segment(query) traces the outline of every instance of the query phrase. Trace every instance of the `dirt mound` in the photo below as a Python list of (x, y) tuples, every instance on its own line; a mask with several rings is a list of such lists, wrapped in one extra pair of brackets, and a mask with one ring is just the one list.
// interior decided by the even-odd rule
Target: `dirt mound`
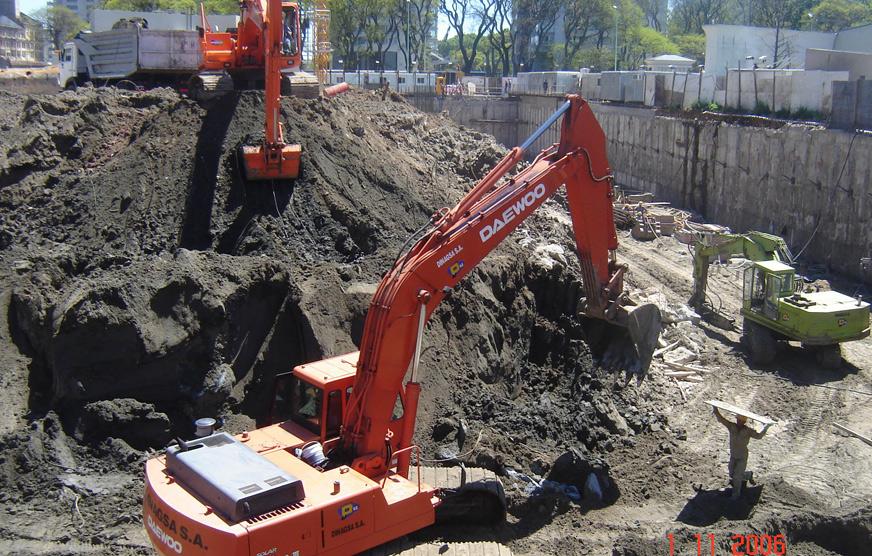
[[(37, 481), (59, 477), (52, 452), (79, 454), (60, 466), (79, 469), (89, 481), (106, 471), (106, 458), (137, 482), (141, 471), (124, 467), (141, 458), (137, 450), (160, 447), (176, 434), (189, 435), (194, 417), (221, 416), (232, 430), (265, 415), (272, 376), (303, 362), (356, 349), (372, 289), (406, 238), (437, 210), (455, 203), (505, 152), (488, 137), (462, 129), (442, 117), (422, 114), (395, 96), (387, 101), (358, 92), (332, 100), (284, 99), (285, 136), (303, 145), (303, 173), (295, 183), (244, 183), (237, 148), (262, 136), (262, 96), (254, 92), (228, 96), (206, 109), (163, 89), (145, 93), (85, 89), (51, 96), (8, 97), (6, 132), (0, 142), (0, 252), (7, 326), (1, 355), (16, 371), (4, 399), (14, 403), (4, 424), (6, 445), (17, 446), (26, 427), (42, 428), (54, 448), (9, 457), (27, 465), (8, 465), (2, 478), (8, 488), (28, 492), (22, 477), (41, 466)], [(435, 451), (441, 444), (430, 437), (436, 420), (453, 418), (472, 423), (473, 433), (489, 428), (469, 458), (498, 470), (546, 471), (554, 458), (574, 444), (593, 451), (608, 451), (612, 433), (628, 427), (610, 399), (608, 381), (597, 379), (576, 318), (579, 285), (562, 264), (508, 241), (441, 307), (429, 327), (423, 365), (428, 371), (419, 427), (422, 444)], [(52, 528), (74, 525), (85, 499), (75, 512), (60, 488), (42, 503)], [(539, 215), (526, 226), (525, 239), (535, 245), (566, 243), (570, 236)], [(32, 536), (48, 543), (66, 544), (68, 539), (52, 530)], [(91, 496), (94, 511), (115, 503), (111, 497)], [(138, 502), (138, 487), (128, 490), (124, 504), (134, 509)], [(34, 489), (29, 498), (12, 500), (14, 506), (40, 498)], [(471, 380), (482, 389), (458, 388)], [(100, 533), (88, 542), (104, 542)]]

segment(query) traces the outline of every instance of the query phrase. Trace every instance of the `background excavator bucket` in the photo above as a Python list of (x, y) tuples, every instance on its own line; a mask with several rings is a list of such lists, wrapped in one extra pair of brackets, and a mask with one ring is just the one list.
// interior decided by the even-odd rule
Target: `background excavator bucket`
[(285, 144), (274, 148), (270, 148), (264, 145), (242, 145), (242, 155), (246, 178), (248, 180), (285, 180), (296, 179), (299, 174), (301, 151), (300, 145), (289, 145)]
[(650, 367), (662, 327), (662, 317), (659, 309), (654, 303), (635, 306), (621, 307), (615, 319), (608, 324), (603, 340), (606, 344), (601, 361), (604, 367), (617, 370), (625, 370), (629, 374), (636, 374), (640, 380), (644, 377)]

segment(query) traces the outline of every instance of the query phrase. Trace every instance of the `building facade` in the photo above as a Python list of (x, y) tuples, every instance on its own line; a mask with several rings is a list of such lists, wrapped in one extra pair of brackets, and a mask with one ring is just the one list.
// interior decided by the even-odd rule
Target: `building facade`
[(705, 25), (706, 47), (705, 68), (707, 73), (724, 76), (728, 69), (752, 69), (756, 63), (761, 69), (771, 66), (781, 69), (804, 69), (808, 49), (860, 52), (872, 52), (872, 25), (848, 29), (835, 33), (729, 25)]
[(12, 19), (5, 15), (0, 15), (0, 64), (5, 65), (20, 66), (34, 64), (39, 64), (45, 61), (45, 46), (46, 34), (40, 22), (24, 14), (20, 14), (16, 19)]

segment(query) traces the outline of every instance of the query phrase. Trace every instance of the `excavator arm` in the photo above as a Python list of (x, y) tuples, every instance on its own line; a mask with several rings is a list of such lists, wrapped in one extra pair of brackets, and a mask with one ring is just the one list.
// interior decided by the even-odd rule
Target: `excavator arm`
[(791, 258), (788, 248), (783, 239), (777, 236), (761, 232), (752, 231), (744, 234), (719, 234), (705, 240), (696, 241), (694, 245), (694, 288), (689, 304), (693, 307), (701, 309), (705, 302), (708, 274), (711, 256), (726, 257), (733, 255), (739, 255), (751, 261), (760, 261), (773, 260), (783, 262), (789, 262)]
[[(419, 387), (417, 374), (423, 329), (428, 318), (446, 295), (518, 226), (561, 187), (566, 188), (586, 297), (586, 313), (593, 317), (619, 321), (628, 314), (618, 303), (626, 267), (613, 261), (617, 240), (612, 210), (612, 178), (607, 159), (605, 136), (586, 102), (577, 96), (569, 96), (565, 104), (526, 142), (513, 150), (451, 210), (440, 212), (431, 219), (432, 227), (406, 254), (400, 257), (382, 280), (372, 300), (365, 325), (353, 391), (343, 421), (342, 448), (353, 457), (353, 467), (367, 476), (380, 476), (391, 464), (391, 450), (411, 446)], [(522, 158), (527, 148), (562, 114), (563, 118), (560, 142), (541, 153), (531, 165), (510, 179), (501, 180)], [(405, 408), (401, 430), (390, 431), (392, 411), (399, 394)], [(648, 334), (648, 364), (658, 334)], [(408, 465), (408, 455), (399, 458), (399, 472), (404, 475)], [(411, 362), (412, 375), (404, 391), (401, 386)], [(651, 324), (659, 332), (659, 311)]]

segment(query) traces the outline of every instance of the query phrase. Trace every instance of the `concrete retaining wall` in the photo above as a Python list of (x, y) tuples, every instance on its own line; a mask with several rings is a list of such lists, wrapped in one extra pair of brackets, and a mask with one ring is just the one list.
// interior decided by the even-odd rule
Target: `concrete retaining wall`
[(863, 280), (859, 259), (872, 253), (872, 136), (800, 126), (786, 126), (778, 130), (652, 116), (651, 110), (595, 105), (594, 110), (609, 139), (609, 155), (618, 183), (632, 188), (654, 192), (659, 198), (701, 213), (710, 221), (729, 226), (736, 231), (758, 230), (781, 235), (796, 252), (815, 234), (804, 255), (841, 273)]
[[(691, 120), (656, 116), (651, 109), (591, 104), (609, 140), (609, 157), (619, 185), (655, 193), (658, 198), (703, 214), (707, 220), (731, 227), (735, 231), (759, 230), (781, 235), (796, 252), (812, 237), (804, 255), (810, 260), (829, 265), (832, 269), (860, 280), (864, 279), (858, 260), (872, 254), (872, 136), (794, 125), (773, 129), (730, 125), (722, 122)], [(499, 140), (508, 146), (518, 145), (564, 101), (558, 97), (527, 96), (512, 100), (479, 100), (468, 98), (443, 103), (443, 108), (461, 124), (490, 133), (495, 129)], [(533, 154), (559, 139), (556, 125), (531, 148)], [(415, 102), (426, 109), (427, 100)], [(500, 118), (500, 124), (487, 120)], [(506, 122), (515, 115), (515, 123)]]

